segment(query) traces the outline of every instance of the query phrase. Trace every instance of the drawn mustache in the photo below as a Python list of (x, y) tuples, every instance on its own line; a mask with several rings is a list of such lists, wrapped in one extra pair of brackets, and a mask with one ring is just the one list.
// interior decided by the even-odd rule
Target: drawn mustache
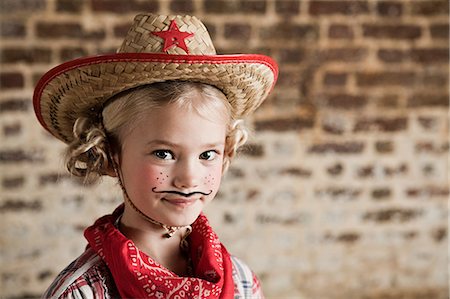
[(198, 194), (206, 196), (210, 195), (212, 192), (212, 190), (209, 191), (209, 193), (205, 193), (200, 191), (197, 191), (189, 193), (185, 193), (177, 191), (172, 190), (168, 190), (156, 191), (156, 187), (155, 187), (151, 190), (155, 193), (159, 193), (174, 194), (182, 196), (188, 198), (196, 194)]

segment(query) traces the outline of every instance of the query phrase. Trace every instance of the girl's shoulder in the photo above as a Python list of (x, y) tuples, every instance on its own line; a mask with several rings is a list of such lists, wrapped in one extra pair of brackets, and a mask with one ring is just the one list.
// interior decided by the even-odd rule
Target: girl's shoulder
[(233, 278), (235, 286), (235, 298), (253, 298), (251, 299), (260, 298), (264, 298), (261, 288), (259, 280), (257, 277), (247, 264), (235, 256), (231, 256), (231, 259), (233, 267)]
[(111, 298), (116, 297), (117, 292), (111, 275), (105, 263), (92, 249), (88, 248), (88, 249), (63, 270), (59, 274), (47, 290), (43, 295), (42, 298), (56, 298), (60, 299), (67, 298), (71, 298), (75, 299), (80, 298)]

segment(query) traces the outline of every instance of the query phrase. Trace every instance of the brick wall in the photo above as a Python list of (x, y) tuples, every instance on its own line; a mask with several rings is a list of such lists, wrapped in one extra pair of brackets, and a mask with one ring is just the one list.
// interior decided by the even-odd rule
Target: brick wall
[(40, 129), (33, 113), (31, 102), (33, 87), (40, 75), (54, 65), (75, 57), (115, 51), (137, 12), (184, 13), (198, 15), (209, 28), (219, 53), (256, 52), (271, 55), (279, 62), (281, 70), (279, 82), (272, 95), (250, 121), (255, 133), (250, 142), (227, 174), (218, 198), (207, 210), (214, 226), (229, 250), (249, 263), (261, 279), (268, 298), (448, 298), (448, 261), (447, 200), (449, 196), (448, 175), (448, 117), (449, 3), (443, 0), (329, 1), (251, 0), (153, 0), (0, 0), (1, 21), (0, 120), (0, 215), (2, 231), (0, 238), (0, 298), (37, 297), (63, 267), (83, 250), (82, 230), (96, 218), (112, 210), (120, 201), (119, 190), (111, 179), (98, 186), (86, 186), (65, 173), (60, 153), (64, 146)]

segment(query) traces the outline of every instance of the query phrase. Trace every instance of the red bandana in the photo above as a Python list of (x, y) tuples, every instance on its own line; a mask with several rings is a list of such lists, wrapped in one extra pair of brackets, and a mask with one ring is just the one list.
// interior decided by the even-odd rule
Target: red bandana
[(123, 212), (123, 206), (119, 206), (113, 214), (104, 216), (96, 221), (94, 225), (86, 229), (85, 236), (89, 244), (108, 265), (120, 294), (122, 298), (234, 298), (234, 285), (232, 277), (232, 266), (230, 256), (226, 249), (219, 241), (217, 236), (213, 231), (204, 215), (200, 215), (192, 226), (193, 231), (188, 238), (190, 246), (190, 253), (194, 270), (194, 277), (181, 277), (159, 264), (150, 257), (138, 249), (133, 242), (125, 237), (114, 225), (117, 219)]

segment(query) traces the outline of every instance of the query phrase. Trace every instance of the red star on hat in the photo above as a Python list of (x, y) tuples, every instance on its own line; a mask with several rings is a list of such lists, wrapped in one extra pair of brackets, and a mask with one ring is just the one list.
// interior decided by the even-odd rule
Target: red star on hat
[(182, 49), (187, 53), (185, 54), (189, 54), (189, 52), (187, 46), (185, 42), (185, 39), (193, 36), (194, 34), (193, 33), (185, 32), (181, 32), (175, 20), (172, 20), (169, 27), (168, 31), (151, 32), (152, 34), (162, 38), (164, 39), (164, 43), (163, 50), (165, 52), (172, 47), (176, 46)]

